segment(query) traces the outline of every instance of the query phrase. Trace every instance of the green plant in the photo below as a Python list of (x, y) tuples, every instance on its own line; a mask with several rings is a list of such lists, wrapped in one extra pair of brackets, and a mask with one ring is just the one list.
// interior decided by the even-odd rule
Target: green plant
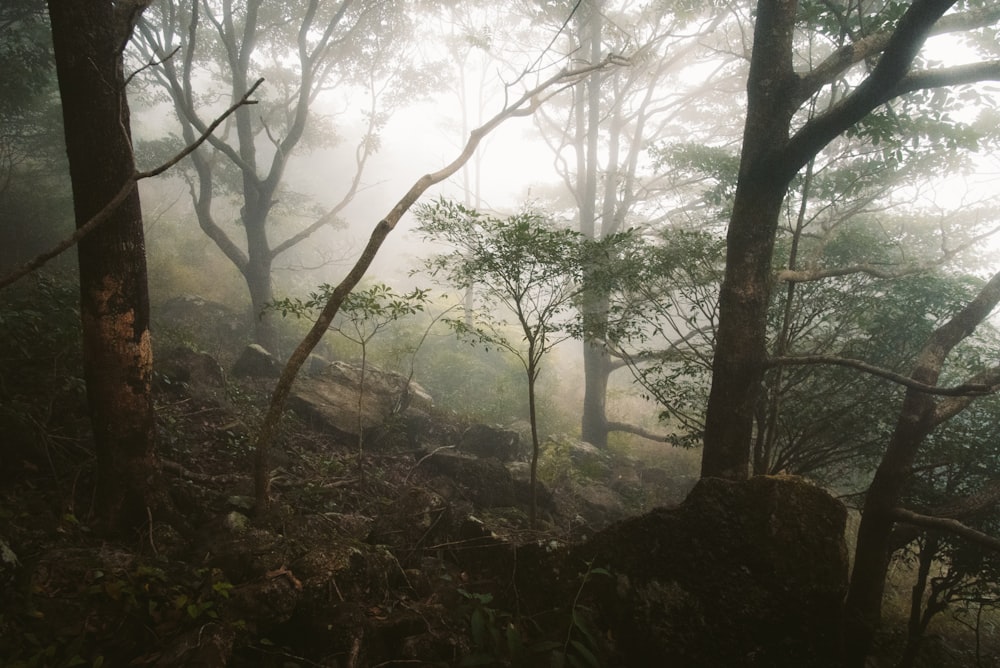
[[(427, 290), (418, 288), (404, 294), (397, 293), (390, 286), (380, 283), (376, 283), (365, 289), (355, 289), (345, 299), (340, 309), (341, 319), (330, 329), (361, 348), (361, 363), (357, 409), (358, 453), (359, 471), (362, 467), (364, 444), (363, 404), (369, 344), (375, 336), (397, 320), (423, 311), (429, 299)], [(291, 314), (297, 317), (311, 316), (320, 311), (332, 297), (335, 287), (324, 283), (305, 300), (290, 298), (276, 301), (268, 307), (281, 312), (283, 317)]]

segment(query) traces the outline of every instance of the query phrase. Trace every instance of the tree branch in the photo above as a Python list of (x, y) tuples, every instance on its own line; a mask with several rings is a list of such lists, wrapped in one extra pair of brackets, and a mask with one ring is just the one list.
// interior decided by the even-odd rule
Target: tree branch
[(816, 153), (844, 131), (862, 119), (875, 108), (893, 97), (892, 92), (908, 72), (916, 55), (942, 15), (956, 0), (914, 0), (899, 21), (886, 42), (877, 65), (858, 87), (827, 111), (804, 124), (790, 139), (776, 168), (783, 173), (792, 175), (802, 168)]
[(986, 232), (974, 236), (967, 241), (952, 249), (942, 248), (940, 257), (930, 261), (899, 266), (880, 266), (866, 263), (837, 268), (819, 268), (799, 270), (786, 269), (778, 271), (776, 275), (777, 280), (787, 282), (807, 282), (848, 275), (862, 273), (875, 278), (888, 279), (898, 278), (928, 271), (948, 261), (961, 252), (1000, 232), (1000, 228), (994, 228)]
[(670, 442), (670, 436), (666, 434), (656, 433), (648, 430), (640, 426), (622, 422), (608, 421), (607, 424), (608, 431), (613, 431), (633, 434), (649, 440), (660, 442)]
[[(815, 67), (801, 76), (798, 93), (798, 100), (804, 101), (813, 95), (822, 87), (831, 83), (853, 65), (878, 54), (886, 48), (893, 33), (887, 31), (871, 34), (838, 49)], [(1000, 7), (985, 7), (980, 9), (944, 16), (937, 21), (929, 32), (929, 36), (969, 30), (990, 25), (1000, 19)]]
[(995, 393), (999, 387), (994, 383), (990, 384), (971, 382), (952, 387), (938, 387), (919, 382), (907, 376), (859, 360), (829, 355), (799, 355), (791, 356), (773, 357), (766, 361), (765, 368), (771, 368), (780, 366), (829, 365), (851, 368), (879, 377), (913, 390), (939, 396), (960, 397), (976, 397)]
[(923, 528), (947, 532), (964, 538), (974, 543), (992, 550), (1000, 552), (1000, 539), (972, 528), (956, 520), (920, 514), (906, 509), (896, 507), (889, 512), (890, 517), (897, 521), (918, 526)]
[(129, 195), (140, 180), (156, 176), (168, 170), (196, 150), (221, 123), (240, 106), (257, 103), (248, 99), (264, 80), (259, 78), (240, 100), (232, 105), (207, 127), (199, 138), (168, 161), (150, 170), (134, 172), (114, 197), (94, 216), (76, 229), (72, 235), (0, 279), (0, 290), (35, 270), (73, 246), (106, 221)]
[(1000, 80), (1000, 60), (993, 60), (946, 68), (927, 70), (915, 71), (902, 78), (889, 94), (890, 99), (907, 93), (924, 89), (970, 84), (982, 81), (991, 81)]

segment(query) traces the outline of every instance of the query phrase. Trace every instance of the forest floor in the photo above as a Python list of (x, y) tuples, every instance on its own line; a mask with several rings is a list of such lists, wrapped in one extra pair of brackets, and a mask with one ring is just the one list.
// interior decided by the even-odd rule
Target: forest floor
[[(0, 482), (0, 587), (0, 663), (4, 666), (275, 666), (514, 665), (508, 644), (522, 640), (508, 632), (518, 611), (493, 604), (493, 589), (509, 585), (477, 579), (490, 568), (482, 560), (507, 556), (484, 548), (503, 543), (562, 544), (573, 538), (572, 521), (548, 511), (538, 530), (529, 529), (525, 501), (486, 509), (476, 496), (496, 481), (455, 482), (420, 464), (427, 453), (405, 446), (372, 448), (359, 458), (357, 442), (338, 442), (289, 416), (284, 422), (273, 457), (273, 507), (265, 517), (253, 517), (250, 427), (267, 400), (266, 386), (258, 382), (231, 383), (224, 397), (211, 397), (179, 387), (161, 388), (157, 410), (158, 448), (164, 479), (183, 526), (156, 516), (129, 536), (109, 540), (91, 531), (95, 462), (84, 439), (44, 438), (16, 461), (8, 457)], [(563, 636), (570, 612), (551, 629), (533, 628), (534, 649), (551, 653), (557, 645), (542, 638)], [(76, 423), (85, 434), (86, 415), (78, 405), (79, 415), (64, 414), (63, 424)]]
[[(582, 539), (591, 527), (582, 527), (570, 501), (548, 505), (537, 530), (529, 527), (524, 489), (495, 490), (496, 480), (456, 480), (424, 465), (428, 452), (401, 442), (359, 452), (357, 442), (338, 442), (290, 417), (285, 420), (274, 455), (273, 508), (265, 517), (252, 516), (251, 427), (267, 399), (266, 383), (231, 383), (223, 396), (214, 397), (182, 387), (161, 387), (157, 411), (159, 449), (164, 477), (183, 527), (154, 516), (131, 535), (111, 541), (91, 531), (95, 462), (87, 445), (84, 406), (66, 406), (62, 423), (79, 425), (81, 439), (48, 435), (16, 459), (7, 459), (0, 478), (0, 662), (6, 667), (133, 666), (261, 666), (267, 668), (498, 665), (603, 665), (594, 655), (601, 642), (569, 592), (555, 592), (547, 609), (520, 604), (538, 592), (519, 592), (493, 575), (515, 554), (506, 545), (560, 546)], [(935, 635), (920, 666), (970, 666), (970, 635), (945, 627), (945, 635)], [(438, 415), (438, 430), (454, 434), (465, 426)], [(986, 646), (979, 653), (981, 666), (996, 666)], [(487, 489), (493, 497), (507, 500), (496, 504), (484, 502)], [(581, 585), (597, 571), (578, 574)]]

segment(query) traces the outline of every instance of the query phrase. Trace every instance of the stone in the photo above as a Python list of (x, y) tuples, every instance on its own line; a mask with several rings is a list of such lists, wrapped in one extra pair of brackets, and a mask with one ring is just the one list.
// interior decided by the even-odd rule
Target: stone
[(795, 477), (775, 476), (738, 481), (702, 478), (682, 504), (673, 508), (662, 508), (612, 525), (570, 551), (569, 572), (581, 572), (590, 564), (609, 570), (611, 577), (596, 578), (581, 603), (598, 610), (607, 637), (613, 638), (608, 665), (696, 665), (704, 668), (798, 666), (821, 668), (840, 666), (841, 607), (847, 584), (848, 564), (844, 533), (847, 512), (842, 504), (818, 487)]
[(399, 374), (384, 371), (370, 365), (365, 368), (363, 386), (360, 367), (338, 361), (330, 364), (318, 374), (298, 379), (289, 396), (288, 406), (314, 427), (347, 439), (357, 438), (359, 430), (366, 432), (377, 427), (384, 427), (392, 418), (408, 409), (427, 411), (433, 407), (433, 401), (429, 394), (416, 383)]
[(187, 346), (176, 346), (154, 357), (154, 364), (159, 375), (158, 382), (163, 386), (170, 386), (183, 383), (190, 388), (221, 388), (225, 386), (225, 374), (220, 364), (214, 357), (207, 353), (197, 351)]
[(282, 369), (280, 362), (269, 352), (258, 344), (251, 344), (245, 348), (234, 364), (232, 371), (233, 375), (239, 377), (278, 377)]
[(511, 462), (523, 459), (525, 454), (521, 446), (521, 439), (518, 432), (482, 424), (473, 424), (464, 431), (457, 445), (457, 450), (483, 458), (491, 457), (503, 462)]

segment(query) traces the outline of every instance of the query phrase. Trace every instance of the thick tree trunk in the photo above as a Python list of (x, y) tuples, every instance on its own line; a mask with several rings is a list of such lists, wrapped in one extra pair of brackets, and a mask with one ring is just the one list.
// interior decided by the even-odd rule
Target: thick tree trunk
[[(151, 390), (152, 358), (149, 328), (149, 308), (143, 224), (137, 189), (102, 226), (83, 239), (78, 246), (85, 376), (97, 458), (97, 513), (106, 530), (121, 529), (145, 521), (155, 479), (154, 416)], [(139, 6), (107, 1), (86, 3), (50, 0), (49, 9), (62, 106), (77, 225), (82, 225), (105, 205), (133, 175), (134, 166), (121, 54), (131, 30), (131, 16), (122, 15), (129, 7), (137, 14)]]
[[(606, 297), (600, 294), (600, 288), (588, 287), (583, 306), (587, 332), (583, 346), (584, 372), (584, 394), (581, 423), (581, 439), (603, 449), (607, 447), (608, 433), (606, 410), (607, 384), (611, 369), (603, 343), (603, 331), (606, 327)], [(589, 239), (597, 239), (603, 236), (606, 221), (602, 221), (599, 230), (597, 209), (598, 181), (598, 146), (601, 105), (601, 87), (603, 75), (595, 71), (588, 79), (576, 104), (577, 191), (579, 218), (579, 232)], [(580, 30), (582, 46), (588, 51), (591, 62), (600, 62), (603, 0), (592, 0), (585, 6)]]
[(583, 348), (585, 387), (580, 439), (602, 449), (607, 449), (609, 429), (606, 411), (607, 386), (611, 370), (610, 359), (604, 346), (598, 342), (584, 341)]
[(274, 301), (273, 286), (271, 279), (271, 261), (269, 255), (262, 256), (251, 253), (244, 276), (251, 299), (251, 311), (254, 342), (260, 345), (273, 354), (283, 357), (285, 353), (279, 349), (275, 312), (267, 307)]

